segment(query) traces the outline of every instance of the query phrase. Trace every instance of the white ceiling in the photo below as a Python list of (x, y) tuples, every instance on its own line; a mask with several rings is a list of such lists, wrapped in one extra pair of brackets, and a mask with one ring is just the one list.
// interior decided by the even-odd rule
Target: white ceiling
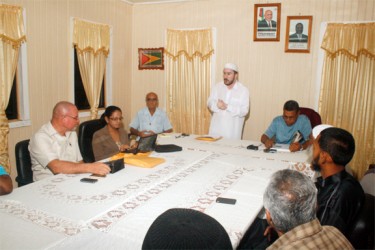
[(199, 0), (121, 0), (123, 1), (130, 4), (154, 4), (167, 3), (180, 2), (197, 1)]

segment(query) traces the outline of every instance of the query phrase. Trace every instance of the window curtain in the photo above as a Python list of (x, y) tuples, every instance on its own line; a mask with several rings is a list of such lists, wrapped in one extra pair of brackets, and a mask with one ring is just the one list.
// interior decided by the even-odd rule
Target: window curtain
[(319, 105), (319, 110), (324, 122), (350, 131), (354, 136), (356, 143), (356, 151), (350, 166), (355, 176), (360, 179), (364, 174), (370, 163), (375, 163), (375, 127), (374, 123), (375, 119), (375, 23), (345, 24), (332, 23), (328, 24), (321, 47), (325, 50), (325, 56), (322, 77), (322, 81)]
[(106, 66), (106, 59), (109, 53), (110, 36), (109, 34), (110, 30), (108, 25), (97, 24), (75, 19), (74, 22), (74, 40), (73, 42), (77, 52), (78, 62), (83, 84), (90, 106), (91, 119), (96, 119), (98, 114), (98, 110), (100, 94), (103, 79)]
[(195, 134), (207, 134), (210, 121), (210, 114), (207, 107), (207, 100), (209, 96), (211, 81), (211, 56), (214, 52), (212, 42), (212, 29), (188, 30), (177, 30), (167, 29), (167, 43), (165, 51), (166, 55), (167, 93), (167, 112), (170, 118), (174, 131)]
[(19, 57), (19, 49), (22, 43), (26, 41), (26, 37), (24, 33), (24, 29), (22, 7), (0, 4), (0, 80), (0, 145), (0, 164), (10, 173), (10, 164), (8, 150), (8, 142), (9, 126), (5, 111), (8, 105), (10, 95)]

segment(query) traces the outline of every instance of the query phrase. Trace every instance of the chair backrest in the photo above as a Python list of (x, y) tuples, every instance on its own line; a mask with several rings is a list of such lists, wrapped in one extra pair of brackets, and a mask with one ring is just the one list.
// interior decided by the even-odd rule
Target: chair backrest
[(91, 120), (83, 122), (79, 125), (78, 138), (79, 147), (83, 158), (83, 161), (88, 163), (95, 162), (95, 158), (93, 153), (92, 142), (93, 134), (98, 130), (102, 128), (106, 125), (105, 121), (104, 121), (100, 119), (94, 119), (96, 120)]
[(15, 154), (17, 171), (17, 175), (16, 180), (18, 184), (19, 187), (26, 185), (33, 182), (33, 176), (30, 154), (28, 148), (29, 143), (29, 139), (18, 142), (15, 146)]
[(375, 164), (370, 164), (369, 168), (364, 175), (361, 180), (360, 183), (365, 193), (371, 194), (371, 195), (375, 196), (375, 185), (374, 187), (375, 179)]
[(374, 207), (375, 197), (371, 195), (366, 193), (365, 196), (365, 200), (363, 205), (353, 226), (353, 229), (349, 237), (349, 240), (355, 249), (375, 249), (374, 234), (374, 223), (375, 225), (374, 216)]
[(306, 115), (309, 119), (311, 124), (312, 129), (313, 128), (318, 125), (322, 124), (321, 118), (320, 114), (315, 111), (315, 110), (308, 108), (304, 107), (300, 107), (300, 114), (302, 114)]

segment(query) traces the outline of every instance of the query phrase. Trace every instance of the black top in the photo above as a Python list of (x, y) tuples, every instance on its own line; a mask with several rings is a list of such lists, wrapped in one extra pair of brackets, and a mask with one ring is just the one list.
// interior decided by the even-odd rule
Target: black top
[(334, 175), (330, 176), (324, 179), (320, 176), (315, 184), (318, 190), (317, 200), (318, 198), (318, 205), (317, 216), (322, 225), (330, 225), (339, 229), (347, 238), (350, 232), (362, 205), (364, 200), (364, 192), (358, 181), (344, 170)]

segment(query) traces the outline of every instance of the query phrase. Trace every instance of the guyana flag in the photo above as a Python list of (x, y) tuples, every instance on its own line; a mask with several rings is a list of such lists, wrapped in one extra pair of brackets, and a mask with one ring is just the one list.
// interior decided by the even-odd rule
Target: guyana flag
[(264, 20), (264, 13), (263, 8), (260, 8), (259, 11), (258, 21), (260, 21)]
[(153, 49), (150, 50), (144, 49), (140, 51), (139, 56), (140, 63), (143, 68), (150, 68), (159, 67), (163, 65), (162, 61), (163, 59), (163, 50)]

